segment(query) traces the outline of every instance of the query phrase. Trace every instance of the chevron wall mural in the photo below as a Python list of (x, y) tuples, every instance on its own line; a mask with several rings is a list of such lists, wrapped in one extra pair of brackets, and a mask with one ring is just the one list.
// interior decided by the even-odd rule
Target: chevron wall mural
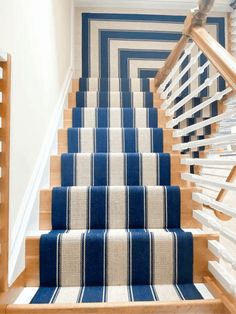
[[(165, 60), (181, 36), (185, 16), (175, 15), (128, 14), (108, 13), (82, 13), (82, 77), (102, 77), (139, 78), (154, 77), (157, 70), (161, 68)], [(225, 16), (219, 17), (209, 17), (207, 23), (207, 30), (225, 47)], [(215, 73), (214, 67), (209, 67), (203, 74), (198, 77), (201, 82)], [(216, 89), (220, 90), (224, 88), (224, 82), (220, 78), (217, 85), (211, 86), (212, 93)], [(204, 90), (201, 94), (202, 97), (207, 96), (211, 91)], [(203, 64), (206, 58), (202, 55), (199, 59), (199, 64)], [(197, 83), (192, 82), (190, 89), (195, 88)], [(186, 80), (191, 73), (187, 73), (183, 79)], [(197, 50), (193, 50), (192, 55), (196, 54)], [(193, 71), (197, 69), (198, 63), (196, 67)]]

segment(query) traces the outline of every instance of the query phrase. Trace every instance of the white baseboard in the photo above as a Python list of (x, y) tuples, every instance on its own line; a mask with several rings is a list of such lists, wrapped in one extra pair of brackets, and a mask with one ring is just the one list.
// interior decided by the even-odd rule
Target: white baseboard
[(30, 219), (37, 203), (39, 192), (45, 182), (44, 174), (46, 168), (47, 170), (51, 154), (56, 145), (57, 132), (63, 117), (64, 106), (65, 107), (71, 81), (73, 74), (72, 67), (70, 66), (67, 73), (66, 78), (63, 84), (62, 89), (57, 102), (42, 146), (33, 172), (31, 178), (25, 191), (21, 205), (20, 205), (18, 214), (15, 220), (15, 223), (11, 231), (10, 236), (9, 261), (9, 270), (8, 281), (10, 286), (13, 283), (17, 276), (20, 269), (25, 262), (21, 260), (22, 256), (19, 258), (22, 253), (22, 249), (24, 246), (25, 237), (30, 229)]

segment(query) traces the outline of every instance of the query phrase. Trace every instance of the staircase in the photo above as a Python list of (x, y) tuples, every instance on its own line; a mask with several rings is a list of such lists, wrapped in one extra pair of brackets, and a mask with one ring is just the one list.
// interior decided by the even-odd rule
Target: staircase
[(189, 305), (193, 314), (196, 309), (202, 313), (212, 313), (207, 310), (222, 310), (222, 304), (208, 289), (203, 279), (207, 274), (207, 261), (214, 258), (207, 248), (207, 241), (218, 237), (205, 233), (199, 229), (200, 225), (192, 217), (192, 208), (202, 208), (191, 199), (192, 192), (198, 190), (181, 179), (181, 173), (189, 167), (181, 164), (181, 154), (172, 151), (172, 145), (180, 142), (172, 137), (173, 130), (163, 128), (165, 121), (164, 111), (158, 108), (152, 89), (153, 79), (93, 79), (82, 78), (73, 82), (73, 91), (70, 97), (69, 109), (65, 110), (64, 121), (64, 128), (58, 131), (58, 155), (51, 158), (51, 189), (41, 191), (41, 204), (40, 223), (42, 231), (41, 236), (28, 237), (26, 244), (26, 287), (15, 301), (15, 305), (30, 304), (63, 304), (65, 311), (70, 304), (87, 303), (96, 303), (119, 304), (118, 308), (124, 304), (128, 306), (132, 302), (154, 302), (156, 310), (161, 309), (164, 302), (168, 302), (169, 310), (172, 314), (177, 304), (182, 304), (185, 312)]
[[(128, 313), (220, 313), (234, 313), (236, 302), (233, 296), (234, 287), (225, 273), (220, 273), (219, 258), (225, 258), (233, 264), (235, 260), (220, 247), (219, 238), (221, 230), (207, 215), (203, 205), (207, 205), (209, 210), (229, 213), (233, 210), (206, 197), (203, 192), (199, 166), (213, 164), (206, 157), (224, 111), (223, 97), (232, 91), (231, 85), (226, 88), (221, 76), (221, 67), (217, 68), (218, 72), (207, 78), (204, 71), (211, 64), (201, 53), (201, 36), (194, 34), (195, 29), (202, 31), (202, 27), (189, 29), (187, 25), (196, 22), (192, 16), (191, 23), (187, 21), (182, 36), (156, 78), (116, 77), (83, 77), (72, 81), (72, 90), (68, 96), (68, 107), (64, 112), (64, 126), (58, 132), (58, 153), (50, 158), (50, 188), (40, 191), (40, 231), (31, 234), (26, 240), (26, 267), (24, 273), (24, 287), (5, 307), (2, 313), (45, 313)], [(220, 232), (216, 234), (202, 230), (203, 224)], [(215, 160), (216, 165), (232, 165), (233, 161)], [(217, 186), (233, 189), (231, 182)], [(189, 42), (189, 32), (194, 35), (196, 43)], [(230, 66), (225, 63), (224, 67), (230, 74)], [(208, 46), (203, 49), (210, 50), (209, 59), (213, 53)], [(230, 84), (233, 73), (226, 78)], [(108, 72), (106, 65), (102, 70), (103, 74)], [(86, 48), (83, 44), (83, 55)], [(201, 62), (197, 66), (198, 57)], [(214, 182), (206, 182), (211, 186)], [(193, 82), (194, 77), (199, 83)], [(234, 235), (227, 233), (233, 239)]]

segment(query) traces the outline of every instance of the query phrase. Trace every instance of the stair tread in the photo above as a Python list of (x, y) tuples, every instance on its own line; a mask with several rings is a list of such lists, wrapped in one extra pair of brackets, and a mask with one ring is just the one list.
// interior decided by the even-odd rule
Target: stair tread
[[(192, 283), (194, 284), (178, 285), (154, 285), (150, 287), (149, 285), (133, 286), (109, 286), (105, 287), (101, 286), (93, 286), (83, 287), (79, 286), (75, 287), (62, 287), (58, 288), (54, 287), (48, 287), (40, 288), (41, 302), (44, 295), (51, 295), (51, 300), (43, 303), (69, 303), (92, 302), (121, 302), (144, 301), (156, 301), (163, 302), (189, 300), (214, 300), (214, 297), (208, 289), (206, 285), (202, 283)], [(23, 289), (23, 290), (14, 303), (15, 304), (29, 304), (32, 299), (38, 291), (39, 287), (28, 287)], [(101, 290), (106, 289), (106, 300), (101, 295)], [(98, 300), (99, 293), (100, 291), (100, 300)], [(56, 298), (52, 298), (53, 294)]]

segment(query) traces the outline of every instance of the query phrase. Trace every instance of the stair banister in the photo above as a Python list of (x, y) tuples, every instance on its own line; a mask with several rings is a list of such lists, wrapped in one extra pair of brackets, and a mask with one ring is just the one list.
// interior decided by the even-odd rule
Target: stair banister
[(11, 59), (10, 55), (0, 52), (0, 67), (1, 71), (0, 78), (0, 93), (1, 97), (0, 102), (0, 115), (1, 119), (0, 136), (0, 140), (2, 147), (0, 154), (0, 163), (1, 171), (0, 186), (1, 192), (0, 215), (0, 220), (1, 224), (0, 231), (0, 246), (1, 250), (0, 257), (0, 291), (3, 292), (8, 290), (8, 236), (9, 214), (9, 171), (10, 149), (10, 97), (11, 75)]
[(191, 10), (185, 21), (182, 37), (173, 50), (167, 59), (162, 69), (156, 75), (154, 84), (157, 90), (163, 82), (167, 77), (173, 67), (176, 63), (183, 52), (187, 44), (189, 39), (192, 39), (198, 47), (204, 54), (210, 62), (211, 62), (233, 90), (236, 90), (236, 59), (223, 47), (208, 33), (204, 26), (206, 19), (207, 14), (210, 10), (214, 4), (214, 0), (199, 0), (198, 8)]

